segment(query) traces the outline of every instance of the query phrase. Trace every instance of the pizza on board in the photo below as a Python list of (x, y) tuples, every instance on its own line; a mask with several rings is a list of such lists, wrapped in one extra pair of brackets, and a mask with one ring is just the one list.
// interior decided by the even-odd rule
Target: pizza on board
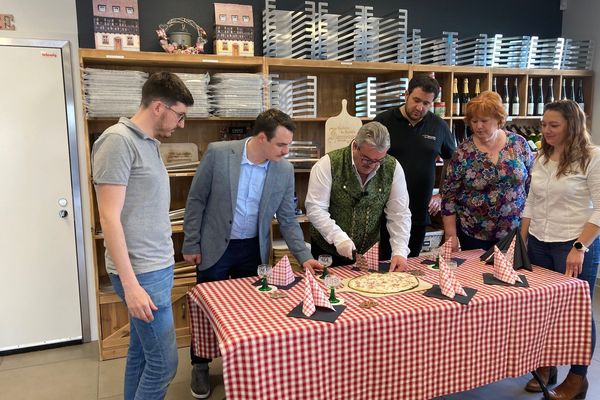
[(415, 288), (419, 286), (419, 282), (418, 278), (410, 274), (402, 272), (392, 272), (383, 274), (378, 273), (366, 274), (349, 280), (347, 284), (349, 288), (355, 291), (374, 294), (391, 294), (404, 292)]

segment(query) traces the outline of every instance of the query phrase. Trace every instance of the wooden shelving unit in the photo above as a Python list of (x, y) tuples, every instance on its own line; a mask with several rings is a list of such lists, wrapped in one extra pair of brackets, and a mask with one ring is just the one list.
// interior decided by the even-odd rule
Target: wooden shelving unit
[[(340, 113), (342, 99), (348, 99), (348, 111), (354, 115), (355, 85), (374, 75), (383, 79), (410, 78), (416, 74), (434, 72), (442, 87), (443, 99), (446, 104), (446, 114), (443, 118), (450, 126), (463, 123), (463, 117), (452, 117), (452, 82), (454, 78), (469, 78), (470, 92), (474, 91), (474, 78), (480, 78), (482, 90), (490, 90), (493, 77), (517, 77), (524, 83), (519, 85), (521, 99), (527, 99), (527, 77), (554, 78), (555, 98), (560, 98), (561, 79), (583, 79), (587, 102), (585, 111), (589, 116), (591, 109), (593, 72), (589, 71), (537, 70), (430, 65), (416, 65), (384, 63), (301, 60), (260, 57), (232, 57), (209, 55), (176, 55), (164, 53), (109, 51), (80, 49), (80, 66), (108, 69), (127, 69), (151, 72), (163, 70), (194, 73), (241, 72), (262, 73), (265, 77), (274, 72), (284, 79), (289, 79), (309, 75), (317, 75), (317, 116), (313, 118), (297, 118), (295, 140), (312, 140), (320, 145), (321, 154), (324, 154), (324, 128), (326, 119)], [(92, 200), (92, 227), (100, 337), (100, 355), (104, 359), (126, 356), (129, 330), (127, 311), (112, 289), (105, 271), (103, 237), (101, 233), (95, 196), (90, 175), (88, 182)], [(250, 125), (254, 119), (245, 117), (235, 118), (188, 118), (183, 129), (178, 130), (164, 143), (197, 143), (201, 157), (209, 143), (220, 139), (219, 130), (233, 124)], [(173, 305), (178, 342), (182, 346), (189, 344), (189, 323), (185, 292), (195, 284), (195, 278), (176, 279), (173, 291)], [(194, 172), (170, 172), (172, 209), (183, 209)], [(91, 171), (89, 157), (94, 138), (108, 127), (117, 122), (117, 118), (88, 118), (85, 122), (88, 171)], [(297, 167), (295, 177), (299, 207), (303, 209), (310, 169)], [(176, 254), (176, 261), (181, 261), (180, 249), (183, 241), (182, 225), (173, 225), (173, 238)], [(540, 117), (529, 117), (521, 115), (512, 119), (536, 124)], [(300, 219), (306, 233), (307, 221), (304, 215)], [(524, 115), (525, 107), (522, 103), (521, 110)], [(265, 105), (269, 101), (265, 95)]]

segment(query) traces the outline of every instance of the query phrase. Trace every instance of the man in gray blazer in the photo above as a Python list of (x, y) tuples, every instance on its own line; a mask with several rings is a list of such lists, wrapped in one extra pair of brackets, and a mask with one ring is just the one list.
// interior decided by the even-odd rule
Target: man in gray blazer
[[(203, 157), (192, 182), (185, 210), (183, 255), (186, 261), (197, 264), (197, 283), (256, 275), (256, 266), (269, 260), (271, 218), (276, 214), (282, 235), (291, 251), (305, 269), (321, 268), (305, 245), (302, 231), (295, 217), (293, 167), (284, 157), (292, 140), (295, 126), (290, 117), (279, 110), (271, 109), (260, 114), (255, 121), (252, 138), (236, 141), (211, 143)], [(209, 360), (197, 357), (191, 353), (193, 367), (191, 385), (192, 395), (196, 398), (207, 398), (210, 394), (208, 367)]]

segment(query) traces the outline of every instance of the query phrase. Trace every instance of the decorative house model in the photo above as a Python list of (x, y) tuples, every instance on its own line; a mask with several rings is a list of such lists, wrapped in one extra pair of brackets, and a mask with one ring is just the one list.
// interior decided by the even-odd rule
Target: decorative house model
[(116, 50), (139, 51), (139, 18), (137, 0), (93, 0), (94, 29), (95, 43), (97, 49), (108, 50)]
[(254, 56), (253, 19), (252, 6), (250, 5), (215, 3), (215, 39), (214, 46), (216, 54), (221, 55), (246, 56)]

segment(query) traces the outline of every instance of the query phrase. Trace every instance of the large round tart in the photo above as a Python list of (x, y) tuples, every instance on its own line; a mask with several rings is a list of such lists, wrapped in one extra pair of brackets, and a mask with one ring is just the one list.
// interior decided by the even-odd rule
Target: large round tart
[(350, 289), (360, 292), (375, 294), (391, 294), (404, 292), (415, 288), (419, 286), (419, 281), (417, 277), (403, 272), (391, 272), (383, 274), (378, 273), (366, 274), (349, 280), (347, 284)]

